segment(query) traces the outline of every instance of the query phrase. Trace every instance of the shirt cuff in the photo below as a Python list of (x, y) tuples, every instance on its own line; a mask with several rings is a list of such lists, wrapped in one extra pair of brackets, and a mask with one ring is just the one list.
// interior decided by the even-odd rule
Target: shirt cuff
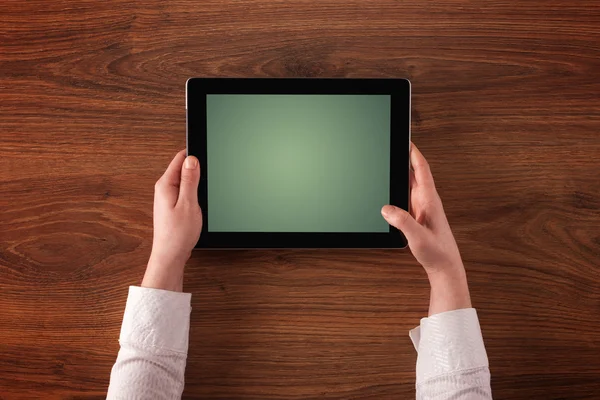
[(191, 293), (184, 293), (144, 287), (130, 286), (120, 334), (120, 342), (135, 345), (146, 348), (163, 349), (187, 354), (188, 346), (189, 328), (191, 308)]
[(418, 353), (416, 376), (417, 385), (422, 382), (437, 376), (453, 373), (459, 371), (482, 367), (489, 367), (488, 360), (476, 311), (473, 307), (445, 312), (421, 319), (420, 326), (410, 331), (409, 335)]

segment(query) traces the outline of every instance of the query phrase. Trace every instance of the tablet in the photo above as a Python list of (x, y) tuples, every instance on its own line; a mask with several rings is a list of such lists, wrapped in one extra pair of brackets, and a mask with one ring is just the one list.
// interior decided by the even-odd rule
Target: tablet
[(380, 209), (388, 203), (408, 210), (409, 192), (410, 109), (410, 82), (404, 79), (190, 78), (186, 85), (187, 131), (187, 154), (197, 156), (201, 165), (201, 177), (198, 191), (199, 201), (203, 214), (203, 229), (196, 247), (211, 248), (401, 248), (407, 245), (405, 237), (383, 219)]

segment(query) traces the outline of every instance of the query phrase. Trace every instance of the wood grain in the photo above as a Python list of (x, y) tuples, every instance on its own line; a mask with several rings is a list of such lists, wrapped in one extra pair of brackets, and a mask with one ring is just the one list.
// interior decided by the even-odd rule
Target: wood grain
[[(468, 269), (473, 300), (479, 311), (492, 371), (496, 399), (600, 399), (600, 175), (600, 2), (589, 0), (475, 1), (471, 0), (427, 1), (244, 0), (172, 1), (4, 0), (0, 12), (0, 399), (103, 399), (118, 346), (117, 341), (128, 285), (139, 283), (150, 251), (153, 185), (177, 150), (185, 146), (184, 82), (190, 76), (281, 77), (408, 77), (413, 83), (413, 137), (429, 161)], [(186, 289), (192, 292), (193, 310), (185, 398), (238, 399), (406, 399), (414, 397), (415, 353), (406, 333), (427, 313), (427, 281), (409, 253), (392, 251), (277, 251), (195, 252), (186, 270)]]

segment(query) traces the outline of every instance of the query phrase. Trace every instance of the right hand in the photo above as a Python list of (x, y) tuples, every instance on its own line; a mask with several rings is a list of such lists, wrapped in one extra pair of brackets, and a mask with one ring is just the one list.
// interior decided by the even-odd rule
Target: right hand
[(382, 208), (382, 214), (388, 223), (403, 232), (408, 241), (409, 248), (417, 260), (429, 274), (448, 269), (462, 268), (462, 260), (455, 240), (444, 212), (442, 202), (437, 192), (428, 163), (416, 146), (411, 142), (410, 158), (411, 162), (410, 181), (410, 213), (395, 206), (387, 205)]
[(454, 309), (471, 307), (470, 299), (464, 267), (457, 245), (448, 222), (427, 161), (415, 145), (411, 142), (410, 158), (411, 162), (410, 179), (410, 213), (392, 205), (387, 205), (382, 208), (382, 215), (388, 223), (403, 232), (408, 241), (408, 245), (412, 253), (428, 274), (432, 290), (430, 308), (430, 315), (437, 313)]

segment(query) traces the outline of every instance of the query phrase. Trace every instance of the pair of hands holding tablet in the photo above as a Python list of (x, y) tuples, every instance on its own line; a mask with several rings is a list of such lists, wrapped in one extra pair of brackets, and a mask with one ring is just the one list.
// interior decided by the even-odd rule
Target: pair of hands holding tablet
[[(427, 273), (431, 286), (429, 315), (462, 308), (470, 308), (471, 304), (465, 271), (459, 251), (449, 225), (427, 161), (415, 145), (411, 143), (410, 159), (412, 167), (410, 171), (410, 213), (392, 205), (385, 205), (381, 211), (383, 218), (391, 225), (402, 231), (407, 239), (410, 250)], [(156, 182), (154, 201), (154, 229), (152, 253), (141, 286), (174, 291), (182, 291), (184, 266), (199, 238), (202, 228), (202, 214), (198, 203), (197, 190), (200, 178), (200, 166), (198, 160), (193, 156), (186, 157), (183, 149), (174, 158), (161, 178)]]

